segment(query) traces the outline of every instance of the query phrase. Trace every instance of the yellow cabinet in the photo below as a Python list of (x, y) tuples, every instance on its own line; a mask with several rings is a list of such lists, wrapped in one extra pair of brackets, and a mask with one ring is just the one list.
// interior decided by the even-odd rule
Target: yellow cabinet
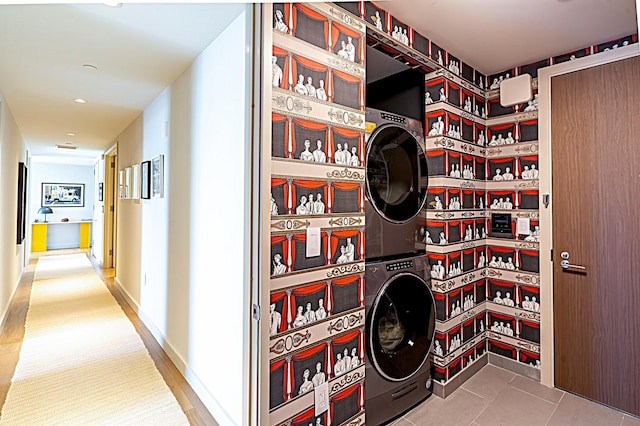
[(47, 223), (33, 223), (32, 226), (32, 240), (31, 251), (33, 252), (46, 251), (47, 247)]

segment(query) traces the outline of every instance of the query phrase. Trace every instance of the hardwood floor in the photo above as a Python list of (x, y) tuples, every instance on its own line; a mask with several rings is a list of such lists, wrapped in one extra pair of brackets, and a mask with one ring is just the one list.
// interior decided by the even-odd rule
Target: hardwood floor
[[(218, 424), (192, 389), (147, 328), (142, 322), (114, 283), (114, 269), (104, 270), (88, 255), (96, 272), (100, 277), (134, 326), (144, 343), (156, 366), (179, 403), (192, 426), (218, 426)], [(41, 256), (84, 252), (88, 254), (86, 250), (59, 250), (37, 254), (33, 256), (30, 264), (25, 271), (9, 307), (5, 321), (0, 331), (0, 411), (3, 406), (8, 392), (18, 359), (24, 335), (24, 326), (28, 309), (37, 258)]]

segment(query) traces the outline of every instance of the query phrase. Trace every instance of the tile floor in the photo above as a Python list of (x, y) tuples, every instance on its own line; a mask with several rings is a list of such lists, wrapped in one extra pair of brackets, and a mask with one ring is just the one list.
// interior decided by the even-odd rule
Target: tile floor
[(554, 426), (640, 426), (640, 420), (617, 411), (560, 390), (549, 388), (529, 379), (492, 365), (487, 365), (448, 397), (446, 400), (433, 396), (390, 425), (397, 426), (451, 426), (455, 425), (474, 426), (514, 426), (518, 425), (527, 426), (543, 425)]

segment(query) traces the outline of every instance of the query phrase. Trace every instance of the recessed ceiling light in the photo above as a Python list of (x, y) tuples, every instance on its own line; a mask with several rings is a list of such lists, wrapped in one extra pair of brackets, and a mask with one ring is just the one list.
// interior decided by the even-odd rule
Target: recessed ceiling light
[(65, 135), (70, 136), (74, 136), (77, 134), (73, 133), (68, 133)]
[(109, 2), (104, 2), (104, 5), (111, 7), (115, 7), (118, 8), (122, 6), (122, 3), (113, 1), (107, 1)]
[(84, 99), (80, 98), (77, 98), (73, 100), (76, 101), (74, 102), (85, 104), (83, 103), (87, 103), (88, 102)]
[(98, 69), (97, 66), (90, 64), (83, 64), (83, 67), (86, 69), (96, 70)]
[(68, 141), (64, 142), (65, 145), (73, 145), (73, 143)]

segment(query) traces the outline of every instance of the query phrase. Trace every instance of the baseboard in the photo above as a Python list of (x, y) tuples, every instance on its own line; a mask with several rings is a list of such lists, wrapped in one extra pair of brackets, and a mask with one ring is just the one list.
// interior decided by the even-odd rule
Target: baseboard
[(527, 377), (540, 382), (541, 375), (541, 371), (540, 369), (514, 360), (494, 353), (488, 353), (489, 357), (489, 364), (497, 366), (522, 376)]
[(488, 362), (487, 352), (474, 361), (452, 379), (443, 384), (438, 382), (434, 382), (433, 387), (433, 394), (441, 398), (446, 398), (485, 366)]
[(210, 393), (207, 388), (193, 371), (184, 361), (167, 340), (166, 337), (140, 307), (138, 303), (134, 300), (121, 283), (116, 276), (114, 281), (123, 296), (153, 336), (156, 341), (162, 348), (173, 363), (217, 422), (221, 425), (232, 425), (235, 423), (226, 411)]

